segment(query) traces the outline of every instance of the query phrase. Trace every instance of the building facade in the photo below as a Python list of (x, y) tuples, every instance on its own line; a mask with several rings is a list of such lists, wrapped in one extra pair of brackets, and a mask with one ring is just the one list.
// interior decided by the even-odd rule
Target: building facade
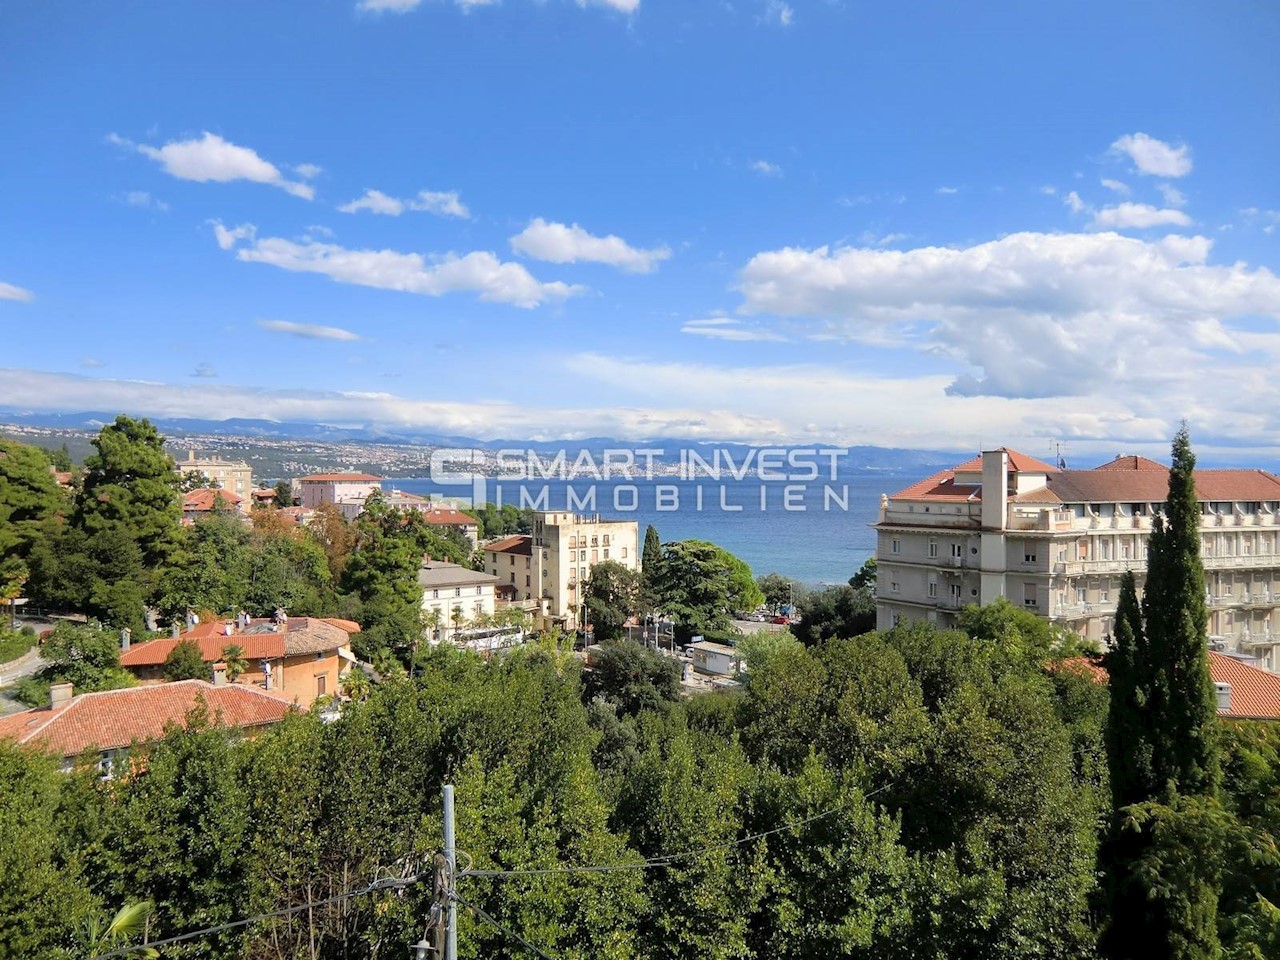
[(482, 571), (477, 571), (452, 563), (424, 558), (417, 580), (423, 591), (422, 605), (424, 612), (435, 622), (427, 629), (431, 642), (451, 639), (479, 620), (493, 617), (495, 609), (497, 577)]
[(225, 460), (218, 456), (206, 457), (197, 457), (195, 450), (188, 450), (187, 460), (176, 461), (175, 468), (180, 475), (184, 476), (193, 473), (242, 499), (236, 503), (236, 508), (245, 513), (248, 509), (248, 498), (254, 487), (251, 468), (246, 462)]
[[(1110, 642), (1122, 573), (1132, 569), (1142, 589), (1152, 522), (1167, 496), (1168, 466), (1141, 457), (1123, 456), (1089, 471), (1063, 469), (1001, 447), (883, 498), (877, 528), (877, 627), (886, 630), (901, 620), (923, 619), (945, 626), (954, 625), (960, 609), (971, 603), (990, 603), (1000, 596), (1104, 646)], [(1195, 479), (1201, 510), (1202, 553), (1210, 613), (1209, 633), (1215, 650), (1253, 657), (1267, 670), (1280, 669), (1280, 616), (1280, 478), (1261, 470), (1196, 470)]]
[(305, 509), (312, 510), (324, 504), (336, 505), (347, 519), (353, 519), (362, 512), (367, 498), (375, 492), (381, 492), (382, 478), (373, 475), (354, 473), (330, 473), (309, 475), (296, 479), (298, 503)]
[(585, 517), (566, 512), (539, 512), (534, 515), (533, 535), (512, 536), (484, 545), (485, 569), (500, 580), (503, 591), (518, 601), (538, 601), (540, 625), (579, 629), (583, 624), (581, 605), (582, 587), (589, 578), (593, 564), (614, 560), (630, 570), (639, 570), (638, 527), (637, 522), (602, 519), (598, 516)]

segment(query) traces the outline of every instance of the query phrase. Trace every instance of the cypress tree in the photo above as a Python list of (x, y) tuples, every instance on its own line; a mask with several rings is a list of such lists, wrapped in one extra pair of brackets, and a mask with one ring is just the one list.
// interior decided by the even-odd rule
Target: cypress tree
[(1133, 574), (1125, 574), (1117, 612), (1114, 648), (1108, 656), (1111, 694), (1106, 736), (1114, 809), (1111, 828), (1099, 852), (1107, 880), (1109, 915), (1102, 940), (1103, 953), (1114, 958), (1156, 957), (1201, 960), (1221, 956), (1216, 932), (1219, 873), (1215, 849), (1220, 809), (1215, 799), (1221, 774), (1216, 745), (1216, 702), (1208, 665), (1207, 638), (1208, 615), (1200, 550), (1199, 507), (1194, 480), (1195, 462), (1185, 424), (1174, 438), (1168, 497), (1153, 526), (1140, 616)]
[(658, 533), (654, 524), (648, 524), (646, 530), (644, 540), (641, 560), (643, 573), (647, 576), (652, 576), (656, 564), (661, 560), (661, 545)]

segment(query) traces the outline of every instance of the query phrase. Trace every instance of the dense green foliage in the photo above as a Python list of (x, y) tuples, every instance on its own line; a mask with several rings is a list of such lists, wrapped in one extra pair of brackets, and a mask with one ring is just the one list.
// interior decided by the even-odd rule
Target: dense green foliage
[(1231, 831), (1231, 818), (1217, 800), (1220, 780), (1216, 703), (1208, 665), (1207, 607), (1200, 551), (1200, 511), (1194, 483), (1195, 460), (1185, 426), (1175, 436), (1167, 499), (1153, 526), (1140, 616), (1133, 575), (1124, 576), (1116, 623), (1116, 647), (1108, 662), (1113, 692), (1106, 730), (1113, 796), (1113, 812), (1102, 859), (1108, 882), (1110, 923), (1103, 941), (1106, 954), (1120, 960), (1154, 955), (1189, 960), (1220, 956), (1217, 915), (1223, 859)]
[(44, 534), (50, 521), (67, 506), (52, 474), (49, 457), (40, 449), (0, 438), (0, 602), (18, 597), (30, 576), (30, 558), (34, 548)]
[(636, 614), (640, 600), (640, 574), (613, 560), (606, 560), (592, 566), (589, 578), (583, 589), (582, 595), (586, 608), (586, 620), (592, 624), (595, 642), (603, 642), (620, 639), (623, 635), (625, 621)]
[(836, 637), (851, 637), (872, 631), (876, 624), (874, 592), (867, 588), (858, 588), (848, 585), (838, 585), (807, 593), (798, 604), (799, 622), (794, 628), (796, 636), (804, 642), (812, 644)]
[(61, 622), (44, 641), (39, 652), (48, 665), (38, 674), (22, 681), (16, 687), (17, 698), (32, 707), (46, 705), (49, 700), (49, 688), (52, 683), (71, 682), (77, 693), (116, 689), (134, 685), (135, 681), (130, 673), (119, 666), (120, 640), (118, 633), (95, 624), (83, 625)]
[(206, 665), (199, 647), (195, 642), (185, 639), (175, 645), (166, 657), (162, 667), (163, 676), (170, 681), (178, 681), (196, 679), (211, 679), (210, 668)]
[(511, 504), (505, 504), (500, 507), (492, 503), (486, 503), (481, 506), (468, 508), (466, 512), (477, 520), (479, 538), (482, 540), (518, 534), (531, 534), (533, 529), (533, 508), (520, 508)]
[(746, 563), (717, 545), (702, 540), (685, 540), (666, 543), (653, 569), (652, 582), (658, 608), (675, 622), (676, 637), (683, 642), (695, 635), (713, 636), (724, 634), (732, 628), (731, 621), (736, 614), (753, 610), (763, 602), (764, 598)]

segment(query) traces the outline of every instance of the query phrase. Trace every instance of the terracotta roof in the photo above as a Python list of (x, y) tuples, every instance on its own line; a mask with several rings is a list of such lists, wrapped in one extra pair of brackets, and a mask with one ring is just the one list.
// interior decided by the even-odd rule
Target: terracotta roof
[(375, 482), (380, 483), (382, 478), (374, 475), (359, 473), (322, 473), (300, 477), (299, 482)]
[(1119, 455), (1112, 460), (1093, 468), (1099, 470), (1153, 470), (1168, 471), (1169, 466), (1144, 457), (1132, 455)]
[(243, 501), (241, 496), (227, 490), (202, 488), (192, 491), (184, 496), (183, 507), (184, 511), (204, 512), (213, 510), (216, 502), (220, 498), (227, 508), (233, 508)]
[(528, 556), (532, 556), (532, 537), (528, 535), (514, 535), (483, 545), (483, 549), (488, 552), (493, 552)]
[(272, 500), (276, 495), (277, 491), (273, 488), (257, 488), (251, 491), (251, 495), (254, 499), (261, 500)]
[(36, 746), (64, 757), (74, 757), (89, 749), (116, 749), (160, 740), (168, 723), (182, 724), (202, 697), (211, 717), (227, 727), (251, 728), (280, 723), (293, 707), (289, 702), (253, 687), (234, 685), (217, 686), (199, 679), (74, 696), (65, 706), (41, 708), (0, 718), (0, 738)]
[(56, 483), (61, 486), (66, 487), (71, 485), (73, 478), (73, 473), (70, 471), (58, 471), (54, 470), (53, 474)]
[(463, 526), (472, 526), (477, 525), (477, 519), (450, 506), (432, 506), (429, 510), (421, 511), (423, 517), (427, 522), (440, 525)]
[[(1168, 469), (1081, 470), (1060, 471), (1048, 477), (1048, 486), (1064, 502), (1164, 502), (1168, 493)], [(1280, 501), (1280, 478), (1261, 470), (1198, 470), (1194, 473), (1197, 496), (1202, 501)]]
[[(1231, 688), (1231, 706), (1229, 710), (1218, 710), (1219, 715), (1235, 719), (1280, 720), (1280, 676), (1250, 665), (1227, 655), (1212, 651), (1208, 654), (1210, 672), (1213, 682), (1229, 684)], [(1106, 669), (1088, 658), (1079, 657), (1061, 661), (1060, 669), (1079, 671), (1099, 683), (1109, 682)]]
[(956, 501), (965, 501), (979, 498), (981, 486), (974, 484), (955, 484), (954, 479), (955, 470), (945, 470), (912, 485), (892, 495), (891, 499), (899, 500), (920, 499)]
[(169, 638), (134, 644), (130, 650), (122, 653), (120, 661), (125, 668), (161, 665), (174, 647), (183, 640), (191, 640), (197, 644), (205, 661), (211, 663), (221, 660), (226, 647), (233, 644), (242, 646), (246, 660), (276, 659), (280, 657), (314, 653), (327, 653), (350, 644), (350, 634), (361, 630), (355, 622), (332, 618), (297, 617), (288, 619), (285, 631), (273, 631), (274, 621), (266, 618), (253, 619), (246, 630), (233, 632), (229, 637), (225, 632), (225, 620), (198, 624), (175, 639)]
[[(1055, 472), (1060, 468), (1049, 464), (1016, 450), (1004, 447), (996, 448), (1005, 452), (1008, 458), (1010, 472), (1050, 473)], [(954, 468), (953, 472), (961, 473), (966, 472), (982, 472), (982, 454), (975, 457)]]
[(177, 645), (184, 640), (190, 640), (197, 645), (205, 662), (212, 663), (222, 660), (225, 647), (238, 644), (244, 651), (244, 657), (248, 660), (277, 659), (285, 656), (285, 638), (283, 634), (238, 634), (230, 636), (223, 635), (223, 624), (200, 624), (177, 639), (165, 638), (132, 645), (130, 649), (121, 653), (120, 664), (124, 667), (147, 667), (161, 665)]

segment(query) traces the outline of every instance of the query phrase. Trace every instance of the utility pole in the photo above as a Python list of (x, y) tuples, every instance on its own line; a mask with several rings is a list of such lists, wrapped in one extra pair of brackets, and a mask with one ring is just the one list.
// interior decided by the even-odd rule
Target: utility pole
[[(445, 784), (442, 789), (443, 807), (443, 852), (448, 864), (448, 868), (451, 886), (456, 875), (457, 856), (456, 851), (454, 803), (454, 788), (452, 784)], [(451, 895), (447, 907), (447, 918), (444, 960), (457, 960), (457, 902)]]

